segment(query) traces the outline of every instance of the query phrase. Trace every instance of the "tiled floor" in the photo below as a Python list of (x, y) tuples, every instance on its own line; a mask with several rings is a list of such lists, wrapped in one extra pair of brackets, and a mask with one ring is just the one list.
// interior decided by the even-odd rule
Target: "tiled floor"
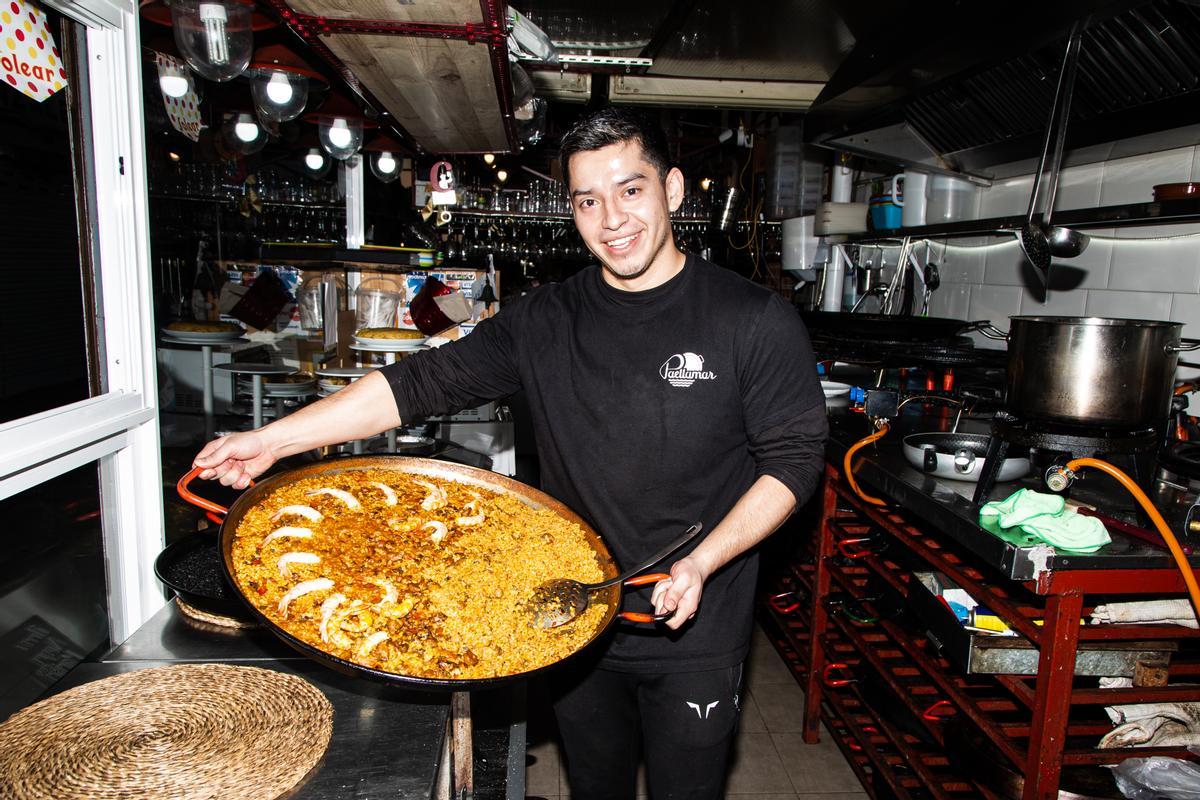
[[(802, 741), (800, 722), (803, 694), (792, 675), (764, 635), (758, 631), (749, 657), (740, 728), (727, 790), (729, 800), (867, 800), (868, 796), (835, 744), (824, 733), (820, 744), (808, 745)], [(556, 742), (537, 720), (537, 709), (531, 709), (529, 756), (526, 777), (527, 796), (565, 800), (569, 797), (569, 789)], [(639, 796), (645, 796), (645, 783), (639, 780)]]

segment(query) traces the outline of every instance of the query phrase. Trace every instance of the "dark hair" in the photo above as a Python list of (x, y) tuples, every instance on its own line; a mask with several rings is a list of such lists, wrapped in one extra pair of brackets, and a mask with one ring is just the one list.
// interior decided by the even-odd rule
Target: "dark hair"
[(569, 160), (575, 153), (599, 150), (610, 145), (635, 141), (640, 144), (644, 158), (655, 167), (661, 179), (665, 177), (671, 166), (667, 140), (660, 126), (644, 113), (633, 109), (609, 105), (589, 113), (578, 120), (562, 138), (560, 148), (560, 162), (564, 179), (569, 184)]

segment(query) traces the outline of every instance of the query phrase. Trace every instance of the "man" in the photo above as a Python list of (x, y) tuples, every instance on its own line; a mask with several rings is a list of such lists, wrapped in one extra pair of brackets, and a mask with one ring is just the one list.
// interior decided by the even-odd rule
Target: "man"
[(807, 334), (794, 311), (773, 293), (676, 248), (669, 216), (683, 201), (684, 175), (671, 165), (663, 132), (635, 112), (609, 107), (585, 116), (562, 140), (561, 156), (575, 224), (600, 265), (526, 296), (458, 342), (371, 373), (340, 393), (265, 428), (211, 442), (195, 460), (226, 485), (244, 486), (278, 458), (324, 444), (372, 435), (409, 419), (473, 406), (524, 388), (532, 409), (544, 490), (576, 511), (604, 537), (619, 565), (635, 564), (677, 537), (693, 522), (701, 521), (708, 533), (669, 566), (671, 579), (658, 584), (649, 600), (633, 592), (625, 605), (672, 614), (663, 629), (624, 625), (584, 664), (559, 671), (555, 708), (566, 749), (572, 798), (634, 798), (640, 730), (652, 797), (720, 797), (737, 719), (742, 667), (749, 643), (757, 562), (752, 550), (810, 496), (819, 478), (828, 423)]

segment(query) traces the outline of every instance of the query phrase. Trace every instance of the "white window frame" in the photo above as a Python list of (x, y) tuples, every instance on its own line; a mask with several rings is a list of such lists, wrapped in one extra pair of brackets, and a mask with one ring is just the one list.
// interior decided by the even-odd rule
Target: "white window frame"
[(152, 570), (154, 559), (163, 546), (164, 534), (150, 259), (140, 49), (136, 4), (130, 0), (43, 0), (46, 4), (87, 27), (87, 76), (72, 76), (90, 103), (90, 139), (96, 238), (93, 256), (96, 279), (97, 330), (101, 343), (104, 394), (0, 425), (0, 500), (88, 463), (99, 462), (111, 640), (121, 642), (166, 602)]

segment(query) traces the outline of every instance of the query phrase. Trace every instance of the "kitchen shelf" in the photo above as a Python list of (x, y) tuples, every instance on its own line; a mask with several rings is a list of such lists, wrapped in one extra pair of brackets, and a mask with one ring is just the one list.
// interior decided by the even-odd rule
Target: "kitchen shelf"
[[(1155, 202), (1148, 202), (1058, 211), (1052, 217), (1053, 224), (1074, 228), (1115, 227), (1200, 222), (1200, 198)], [(1012, 236), (1025, 225), (1026, 214), (859, 233), (830, 236), (830, 242), (847, 244), (869, 244), (896, 242), (905, 237), (920, 239), (999, 235)]]
[[(241, 201), (242, 197), (221, 197), (155, 193), (150, 193), (150, 199), (219, 204)], [(300, 201), (286, 201), (258, 200), (259, 204), (269, 207), (283, 207), (319, 210), (336, 210), (345, 211), (345, 204), (311, 203)]]
[[(461, 217), (541, 221), (560, 221), (569, 222), (574, 219), (570, 214), (493, 210), (486, 209), (482, 210), (455, 209), (452, 207), (451, 212), (454, 216)], [(671, 216), (672, 223), (707, 223), (711, 221), (708, 217), (683, 217)], [(762, 225), (780, 225), (779, 221), (762, 221)], [(744, 226), (751, 223), (744, 220), (738, 220), (737, 224)]]
[[(839, 467), (827, 467), (820, 524), (809, 545), (816, 558), (801, 550), (790, 565), (779, 565), (765, 600), (778, 590), (798, 592), (803, 601), (795, 609), (763, 602), (760, 619), (785, 658), (795, 674), (805, 691), (804, 741), (817, 742), (823, 720), (847, 755), (866, 758), (858, 772), (871, 796), (926, 797), (992, 796), (986, 789), (969, 785), (947, 765), (942, 724), (922, 714), (937, 704), (975, 730), (1026, 775), (1024, 798), (1055, 796), (1062, 768), (1113, 763), (1129, 757), (1160, 755), (1187, 757), (1181, 747), (1098, 749), (1095, 741), (1112, 728), (1101, 707), (1134, 702), (1196, 701), (1194, 677), (1200, 669), (1196, 647), (1180, 647), (1167, 668), (1168, 685), (1122, 689), (1096, 689), (1094, 679), (1073, 677), (1076, 641), (1163, 638), (1169, 631), (1182, 643), (1193, 643), (1197, 631), (1160, 625), (1080, 626), (1080, 619), (1092, 608), (1085, 596), (1094, 592), (1120, 594), (1153, 585), (1170, 592), (1168, 569), (1143, 563), (1139, 554), (1131, 557), (1136, 569), (1122, 569), (1115, 559), (1104, 572), (1058, 565), (1054, 575), (1019, 582), (1004, 567), (974, 553), (971, 540), (961, 540), (925, 515), (924, 510), (889, 492), (895, 482), (871, 481), (895, 505), (880, 509), (860, 501), (841, 478)], [(931, 570), (946, 574), (1041, 649), (1037, 675), (961, 674), (938, 650), (906, 600), (916, 572)], [(873, 683), (897, 701), (889, 712), (870, 699), (867, 683), (830, 687), (823, 679), (828, 663), (845, 663), (850, 677)], [(881, 464), (881, 451), (864, 459), (860, 480)], [(920, 730), (895, 724), (903, 717), (915, 718)], [(862, 613), (846, 614), (850, 598)], [(877, 791), (883, 779), (891, 793)]]

